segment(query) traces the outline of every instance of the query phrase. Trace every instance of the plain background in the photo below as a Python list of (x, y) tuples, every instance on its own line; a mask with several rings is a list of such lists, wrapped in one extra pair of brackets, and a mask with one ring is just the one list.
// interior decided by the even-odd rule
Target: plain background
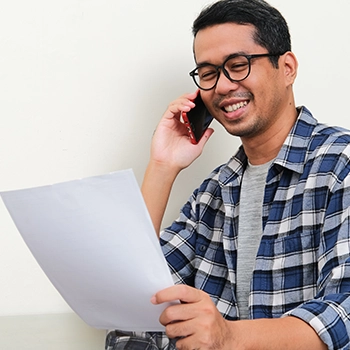
[[(187, 73), (193, 68), (191, 24), (193, 20), (208, 1), (204, 0), (136, 0), (132, 1), (106, 0), (16, 0), (8, 1), (0, 0), (0, 191), (43, 185), (129, 168), (133, 169), (140, 184), (148, 160), (151, 137), (159, 119), (169, 103), (183, 93), (196, 90)], [(300, 64), (295, 90), (297, 104), (307, 106), (319, 121), (350, 128), (350, 115), (348, 111), (350, 71), (350, 28), (349, 23), (350, 1), (344, 0), (298, 0), (270, 0), (288, 20), (294, 49)], [(22, 240), (0, 200), (0, 315), (59, 313), (71, 310), (43, 274)], [(209, 142), (201, 158), (180, 175), (174, 187), (164, 224), (169, 224), (192, 191), (213, 168), (227, 160), (237, 149), (240, 140), (226, 134), (218, 124), (214, 123), (215, 133)]]

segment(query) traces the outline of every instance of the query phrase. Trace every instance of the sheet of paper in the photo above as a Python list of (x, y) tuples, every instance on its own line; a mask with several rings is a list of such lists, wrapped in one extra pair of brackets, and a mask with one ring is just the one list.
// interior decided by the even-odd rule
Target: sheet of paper
[(161, 250), (150, 218), (132, 170), (124, 170), (110, 174), (28, 189), (0, 192), (1, 197), (21, 235), (41, 267), (53, 284), (73, 310), (88, 324), (96, 328), (144, 331), (164, 331), (163, 327), (158, 320), (161, 313), (167, 305), (156, 306), (150, 303), (151, 296), (156, 292), (173, 284), (169, 270)]

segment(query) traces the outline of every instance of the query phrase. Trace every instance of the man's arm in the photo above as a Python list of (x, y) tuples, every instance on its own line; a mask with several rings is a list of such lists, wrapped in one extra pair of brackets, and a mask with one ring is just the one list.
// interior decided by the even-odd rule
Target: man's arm
[(289, 316), (276, 319), (265, 319), (230, 321), (224, 319), (208, 295), (204, 292), (185, 285), (178, 285), (159, 292), (150, 300), (155, 304), (159, 304), (180, 299), (182, 303), (168, 307), (160, 317), (160, 321), (166, 328), (167, 337), (179, 339), (176, 344), (178, 349), (225, 350), (311, 350), (326, 350), (327, 346), (323, 343), (312, 327), (305, 322), (295, 317)]
[(179, 171), (158, 163), (151, 160), (149, 163), (145, 173), (141, 189), (146, 205), (154, 226), (157, 235), (159, 236), (162, 221), (173, 184), (179, 172)]
[(213, 129), (207, 129), (201, 140), (197, 145), (193, 145), (189, 139), (186, 126), (181, 122), (180, 117), (181, 112), (187, 112), (195, 106), (192, 100), (196, 97), (196, 93), (184, 95), (171, 103), (161, 119), (153, 136), (151, 150), (150, 160), (145, 173), (141, 190), (147, 207), (157, 234), (159, 234), (162, 220), (166, 207), (173, 183), (181, 170), (189, 166), (202, 152), (204, 146), (210, 136), (213, 132)]

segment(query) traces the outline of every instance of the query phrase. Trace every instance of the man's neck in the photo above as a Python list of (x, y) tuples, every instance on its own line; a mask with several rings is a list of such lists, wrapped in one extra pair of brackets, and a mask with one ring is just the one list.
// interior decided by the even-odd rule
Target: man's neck
[(252, 137), (240, 137), (246, 154), (249, 160), (252, 165), (259, 165), (264, 164), (276, 158), (283, 144), (294, 124), (298, 116), (296, 108), (294, 107), (289, 114), (282, 118), (271, 127), (263, 133), (259, 135)]

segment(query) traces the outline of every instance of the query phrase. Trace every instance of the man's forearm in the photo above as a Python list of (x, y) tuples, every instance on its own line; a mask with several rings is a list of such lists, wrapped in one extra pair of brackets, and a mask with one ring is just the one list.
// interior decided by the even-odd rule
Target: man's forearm
[(327, 346), (322, 341), (312, 327), (302, 320), (291, 316), (277, 319), (263, 319), (240, 321), (229, 321), (231, 330), (232, 341), (232, 345), (235, 349), (246, 350), (327, 350)]
[(153, 223), (156, 232), (159, 237), (160, 230), (162, 221), (173, 184), (179, 172), (179, 170), (172, 169), (168, 167), (153, 161), (150, 161), (146, 170), (141, 189), (144, 199)]

